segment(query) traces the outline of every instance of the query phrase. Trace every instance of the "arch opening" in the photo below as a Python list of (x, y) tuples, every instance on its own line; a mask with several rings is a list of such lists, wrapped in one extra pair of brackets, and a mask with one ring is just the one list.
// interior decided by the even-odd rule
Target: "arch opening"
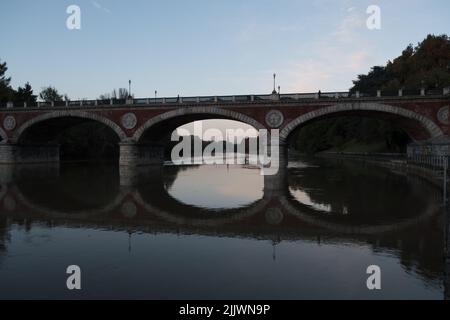
[(430, 138), (427, 131), (414, 121), (387, 114), (382, 114), (370, 112), (363, 112), (351, 113), (343, 114), (334, 114), (316, 118), (303, 123), (292, 130), (286, 141), (291, 148), (306, 154), (313, 154), (326, 151), (335, 152), (387, 153), (406, 153), (407, 146), (414, 141), (421, 140), (425, 140)]
[[(250, 139), (257, 139), (258, 135), (258, 129), (262, 126), (251, 120), (246, 121), (238, 120), (222, 115), (195, 113), (189, 114), (171, 117), (160, 122), (156, 122), (137, 135), (137, 140), (139, 144), (144, 144), (157, 145), (164, 148), (164, 155), (166, 160), (170, 159), (173, 148), (182, 141), (188, 137), (192, 143), (192, 146), (196, 143), (202, 144), (202, 152), (213, 142), (222, 142), (221, 148), (224, 153), (231, 150), (235, 151), (244, 150), (248, 151), (248, 143)], [(176, 137), (177, 141), (172, 141), (172, 137)], [(192, 147), (190, 152), (194, 152), (194, 148)]]
[(212, 120), (226, 120), (237, 121), (254, 128), (258, 130), (266, 128), (257, 121), (252, 118), (240, 113), (234, 111), (217, 108), (211, 108), (193, 107), (195, 108), (178, 109), (161, 115), (151, 119), (137, 130), (134, 136), (134, 140), (140, 143), (151, 142), (158, 142), (163, 141), (168, 137), (178, 128), (197, 121)]
[(30, 123), (27, 123), (19, 129), (14, 140), (20, 146), (35, 146), (58, 145), (60, 152), (60, 161), (64, 162), (71, 161), (107, 161), (116, 162), (119, 157), (119, 143), (123, 137), (117, 129), (101, 121), (95, 119), (78, 116), (61, 116), (57, 117), (50, 117), (42, 119), (36, 119)]
[[(442, 136), (443, 132), (441, 128), (431, 120), (426, 117), (406, 109), (394, 106), (370, 103), (363, 103), (359, 104), (348, 104), (338, 105), (317, 110), (303, 115), (290, 122), (280, 133), (282, 141), (292, 146), (294, 138), (302, 131), (304, 136), (309, 136), (304, 132), (315, 132), (316, 138), (342, 140), (339, 131), (346, 131), (348, 138), (358, 139), (359, 138), (365, 139), (371, 135), (382, 136), (387, 139), (387, 150), (392, 149), (403, 152), (406, 150), (406, 145), (411, 142), (424, 141)], [(393, 145), (397, 145), (396, 149)]]

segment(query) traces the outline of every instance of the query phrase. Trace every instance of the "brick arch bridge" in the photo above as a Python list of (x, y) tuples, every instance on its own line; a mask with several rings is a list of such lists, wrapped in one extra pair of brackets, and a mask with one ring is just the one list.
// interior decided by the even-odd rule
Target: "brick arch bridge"
[(179, 126), (196, 120), (215, 119), (223, 119), (236, 120), (250, 125), (257, 129), (276, 129), (280, 131), (281, 145), (286, 144), (294, 131), (309, 122), (328, 117), (335, 117), (345, 115), (360, 115), (394, 120), (415, 142), (434, 141), (447, 141), (449, 133), (448, 108), (450, 104), (450, 96), (442, 94), (430, 96), (423, 95), (413, 96), (396, 96), (384, 97), (380, 93), (375, 97), (350, 96), (347, 92), (319, 95), (315, 94), (242, 96), (148, 99), (98, 101), (83, 101), (42, 104), (31, 106), (12, 106), (0, 109), (0, 163), (54, 162), (59, 161), (59, 146), (30, 144), (22, 138), (32, 128), (39, 125), (44, 129), (51, 124), (53, 130), (63, 130), (71, 124), (62, 120), (78, 119), (80, 121), (95, 121), (109, 128), (116, 133), (121, 147), (120, 161), (122, 165), (139, 165), (150, 164), (160, 161), (160, 152), (144, 141), (149, 137), (170, 133)]

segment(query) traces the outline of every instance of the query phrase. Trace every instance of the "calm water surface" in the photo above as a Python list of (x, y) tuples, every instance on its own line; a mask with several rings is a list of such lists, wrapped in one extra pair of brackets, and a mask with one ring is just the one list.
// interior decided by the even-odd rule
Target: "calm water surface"
[[(18, 167), (0, 166), (0, 298), (138, 298), (163, 299), (442, 299), (444, 295), (444, 271), (445, 215), (440, 205), (442, 201), (440, 191), (421, 179), (362, 164), (327, 160), (295, 160), (275, 177), (262, 177), (258, 168), (243, 166), (205, 166), (126, 169), (112, 166), (78, 166), (74, 165)], [(82, 268), (82, 292), (71, 292), (66, 289), (66, 267), (76, 264)], [(368, 291), (366, 270), (372, 264), (382, 268), (382, 291)]]

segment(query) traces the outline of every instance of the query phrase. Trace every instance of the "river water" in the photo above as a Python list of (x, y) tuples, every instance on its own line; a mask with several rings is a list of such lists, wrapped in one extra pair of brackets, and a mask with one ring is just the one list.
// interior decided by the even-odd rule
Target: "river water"
[[(444, 299), (445, 214), (441, 206), (442, 200), (441, 191), (420, 178), (364, 164), (334, 160), (297, 160), (291, 160), (288, 167), (272, 177), (261, 177), (259, 168), (248, 166), (200, 166), (180, 167), (167, 165), (162, 168), (120, 168), (108, 165), (0, 166), (0, 299), (25, 298), (95, 299), (99, 298), (154, 299)], [(74, 264), (81, 268), (82, 291), (68, 291), (66, 268)], [(381, 267), (381, 290), (367, 290), (367, 268), (373, 265)]]

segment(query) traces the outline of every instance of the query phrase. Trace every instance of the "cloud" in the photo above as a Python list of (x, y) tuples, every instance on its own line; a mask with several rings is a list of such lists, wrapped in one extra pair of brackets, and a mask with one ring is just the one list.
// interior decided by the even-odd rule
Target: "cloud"
[(365, 29), (365, 21), (364, 17), (358, 14), (359, 13), (350, 12), (350, 14), (343, 19), (336, 28), (336, 30), (331, 34), (339, 41), (346, 41), (344, 42), (352, 41), (355, 36), (361, 31)]
[(98, 9), (103, 11), (107, 13), (111, 13), (110, 9), (107, 8), (103, 6), (98, 2), (96, 1), (92, 1), (92, 5)]
[(365, 18), (364, 13), (353, 10), (349, 11), (344, 16), (329, 33), (318, 39), (309, 47), (308, 56), (313, 58), (302, 59), (300, 56), (297, 61), (291, 61), (288, 65), (287, 69), (283, 73), (287, 74), (287, 80), (290, 85), (286, 90), (292, 92), (312, 92), (333, 90), (348, 90), (351, 85), (351, 77), (356, 78), (357, 74), (365, 72), (375, 60), (373, 44), (368, 40), (365, 34)]
[(294, 92), (316, 92), (326, 84), (333, 76), (333, 70), (328, 70), (328, 65), (323, 63), (323, 61), (309, 59), (300, 63), (292, 64), (289, 71), (287, 75), (291, 80), (288, 82), (292, 84), (287, 88), (287, 91)]

